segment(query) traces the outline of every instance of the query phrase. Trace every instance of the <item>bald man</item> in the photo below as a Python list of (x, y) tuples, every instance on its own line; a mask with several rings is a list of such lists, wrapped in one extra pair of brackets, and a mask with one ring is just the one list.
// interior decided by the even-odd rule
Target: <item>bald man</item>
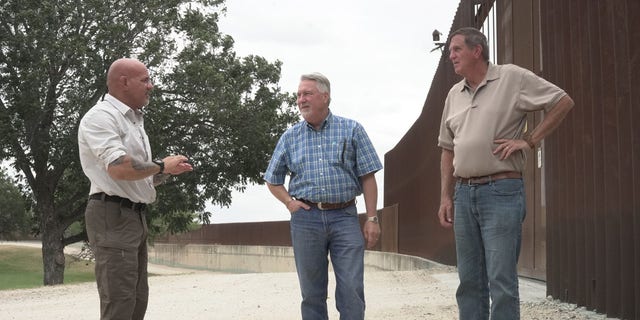
[(155, 201), (156, 197), (155, 187), (172, 175), (177, 175), (193, 170), (185, 156), (175, 155), (153, 160), (147, 134), (144, 129), (144, 120), (142, 110), (148, 103), (153, 86), (146, 65), (135, 59), (124, 58), (113, 62), (108, 71), (107, 78), (108, 94), (85, 114), (80, 123), (78, 134), (79, 153), (83, 170), (91, 183), (89, 199), (85, 213), (87, 233), (96, 259), (95, 272), (100, 300), (101, 320), (121, 319), (134, 320), (143, 319), (146, 311), (148, 298), (147, 263), (147, 228), (145, 214), (147, 205)]

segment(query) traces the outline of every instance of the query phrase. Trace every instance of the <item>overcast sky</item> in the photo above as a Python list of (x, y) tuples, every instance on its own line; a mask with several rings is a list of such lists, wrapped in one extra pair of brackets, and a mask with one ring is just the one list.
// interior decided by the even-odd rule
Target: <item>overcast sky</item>
[[(321, 72), (331, 80), (331, 110), (334, 114), (354, 119), (363, 125), (373, 143), (380, 158), (384, 163), (384, 154), (393, 148), (419, 116), (440, 58), (440, 51), (429, 52), (434, 46), (431, 35), (434, 29), (440, 30), (446, 38), (458, 4), (457, 0), (400, 0), (396, 1), (368, 0), (329, 0), (319, 1), (289, 0), (227, 0), (227, 15), (220, 18), (220, 30), (234, 38), (236, 52), (241, 56), (252, 54), (262, 56), (271, 61), (279, 60), (283, 63), (280, 85), (283, 91), (296, 92), (301, 73)], [(249, 186), (244, 193), (235, 192), (230, 208), (209, 207), (213, 223), (288, 220), (289, 214), (284, 206), (272, 196), (264, 185)], [(384, 169), (376, 174), (378, 185), (378, 209), (383, 205)], [(364, 199), (358, 196), (358, 212), (364, 212)], [(431, 144), (437, 141), (424, 141)]]

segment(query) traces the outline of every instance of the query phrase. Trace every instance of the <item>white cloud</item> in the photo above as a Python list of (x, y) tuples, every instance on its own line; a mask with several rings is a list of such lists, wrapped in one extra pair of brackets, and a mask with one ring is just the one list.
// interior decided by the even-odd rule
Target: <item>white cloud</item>
[[(392, 149), (419, 116), (440, 58), (440, 52), (429, 53), (434, 46), (430, 35), (435, 28), (446, 33), (451, 26), (458, 2), (447, 0), (401, 0), (397, 1), (365, 0), (335, 0), (315, 1), (293, 0), (227, 0), (227, 16), (221, 17), (220, 30), (235, 39), (235, 51), (242, 56), (253, 54), (262, 56), (272, 61), (279, 60), (283, 62), (280, 85), (284, 91), (296, 92), (300, 74), (316, 71), (325, 74), (332, 83), (332, 113), (358, 120), (366, 129), (382, 161), (385, 153)], [(229, 208), (208, 208), (213, 212), (212, 223), (255, 221), (287, 220), (289, 216), (284, 206), (271, 195), (265, 186), (248, 186), (245, 193), (234, 192), (233, 202)], [(376, 175), (379, 188), (378, 208), (383, 207), (383, 171)], [(359, 197), (358, 211), (364, 212), (364, 201)]]

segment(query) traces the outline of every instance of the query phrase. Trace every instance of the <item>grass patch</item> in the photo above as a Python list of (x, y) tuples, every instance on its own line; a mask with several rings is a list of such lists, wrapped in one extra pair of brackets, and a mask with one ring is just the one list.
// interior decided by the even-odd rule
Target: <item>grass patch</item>
[[(43, 286), (43, 266), (42, 253), (41, 249), (21, 246), (8, 246), (2, 245), (0, 248), (0, 290), (31, 288)], [(72, 256), (66, 254), (66, 263), (64, 279), (65, 284), (95, 281), (94, 270), (94, 263), (86, 261), (78, 261)]]

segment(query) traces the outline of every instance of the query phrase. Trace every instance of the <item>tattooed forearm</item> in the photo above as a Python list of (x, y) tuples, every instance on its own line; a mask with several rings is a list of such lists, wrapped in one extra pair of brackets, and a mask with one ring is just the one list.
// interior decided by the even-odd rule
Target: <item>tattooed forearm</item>
[(158, 166), (152, 162), (141, 162), (130, 157), (126, 155), (124, 155), (110, 163), (110, 166), (117, 166), (125, 164), (128, 162), (130, 162), (133, 169), (137, 171), (146, 171), (150, 168), (155, 168)]
[(168, 180), (171, 175), (169, 174), (155, 174), (153, 177), (153, 182), (154, 186), (156, 186), (162, 184)]
[(124, 155), (110, 163), (107, 170), (109, 175), (116, 180), (126, 180), (128, 181), (144, 179), (158, 173), (158, 166), (152, 162), (146, 162), (132, 158), (132, 156)]
[(152, 162), (140, 162), (136, 160), (132, 159), (131, 158), (132, 166), (133, 168), (138, 171), (146, 171), (150, 168), (157, 168), (157, 165)]

